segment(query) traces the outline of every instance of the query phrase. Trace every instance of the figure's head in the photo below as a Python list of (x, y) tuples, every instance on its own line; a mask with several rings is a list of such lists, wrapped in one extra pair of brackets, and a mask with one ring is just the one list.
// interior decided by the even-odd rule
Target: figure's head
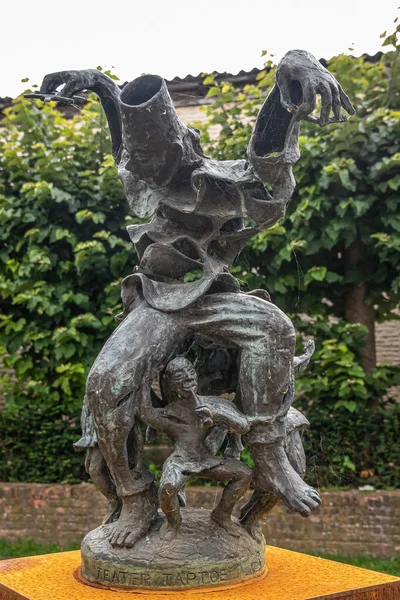
[(164, 374), (165, 382), (169, 390), (180, 397), (189, 397), (197, 391), (197, 374), (192, 363), (187, 359), (183, 357), (177, 357), (168, 364)]

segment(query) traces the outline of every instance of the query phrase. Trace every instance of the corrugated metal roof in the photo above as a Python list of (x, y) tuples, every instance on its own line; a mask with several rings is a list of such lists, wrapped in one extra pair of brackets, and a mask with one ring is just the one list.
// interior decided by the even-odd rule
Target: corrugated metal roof
[[(198, 104), (206, 96), (209, 86), (203, 86), (204, 72), (197, 75), (188, 74), (184, 77), (177, 76), (170, 80), (166, 80), (167, 85), (172, 98), (177, 106), (182, 105)], [(216, 74), (216, 81), (227, 81), (238, 87), (255, 82), (258, 74), (264, 69), (254, 68), (249, 71), (241, 70), (235, 74), (225, 72)], [(11, 105), (12, 99), (8, 97), (4, 98), (0, 98), (0, 119), (4, 109)], [(383, 53), (378, 51), (374, 56), (364, 54), (363, 57), (366, 62), (378, 62)], [(327, 59), (321, 58), (320, 62), (326, 67), (328, 63)], [(68, 115), (69, 111), (62, 107), (61, 110)], [(123, 87), (127, 82), (120, 86)]]

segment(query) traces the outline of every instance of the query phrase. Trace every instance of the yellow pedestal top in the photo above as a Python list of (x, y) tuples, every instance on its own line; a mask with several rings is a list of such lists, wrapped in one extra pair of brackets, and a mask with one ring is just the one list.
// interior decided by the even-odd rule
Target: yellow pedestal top
[[(147, 597), (152, 600), (173, 600), (166, 597), (173, 595), (174, 599), (189, 600), (190, 595), (196, 600), (206, 599), (211, 600), (335, 600), (400, 600), (400, 578), (350, 566), (274, 547), (266, 546), (266, 558), (269, 572), (265, 578), (227, 589), (195, 590), (176, 592), (159, 592), (147, 591), (140, 594), (141, 599)], [(88, 586), (80, 582), (77, 576), (80, 564), (80, 551), (73, 551), (4, 561), (0, 561), (0, 600), (126, 600), (129, 594), (137, 596), (137, 592), (106, 590)]]

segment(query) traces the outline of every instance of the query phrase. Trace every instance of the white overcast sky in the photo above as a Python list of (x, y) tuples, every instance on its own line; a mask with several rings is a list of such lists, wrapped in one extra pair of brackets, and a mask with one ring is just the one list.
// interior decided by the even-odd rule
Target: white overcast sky
[(131, 80), (142, 73), (157, 73), (168, 79), (203, 72), (220, 71), (236, 72), (262, 66), (261, 51), (265, 49), (279, 57), (292, 48), (304, 48), (319, 57), (329, 58), (341, 52), (349, 53), (348, 47), (354, 47), (353, 54), (374, 53), (381, 48), (379, 36), (384, 30), (394, 31), (394, 18), (400, 15), (399, 0), (217, 0), (69, 0), (65, 2), (44, 0), (15, 0), (2, 3), (0, 14), (1, 65), (0, 76), (0, 96), (16, 96), (29, 85), (21, 83), (21, 78), (30, 77), (30, 82), (39, 84), (46, 73), (69, 69), (94, 68), (98, 65), (113, 67), (122, 81)]

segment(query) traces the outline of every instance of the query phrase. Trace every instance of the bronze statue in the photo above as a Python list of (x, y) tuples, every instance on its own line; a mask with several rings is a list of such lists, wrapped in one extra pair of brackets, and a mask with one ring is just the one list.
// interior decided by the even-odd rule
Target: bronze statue
[[(231, 482), (214, 517), (235, 536), (239, 530), (250, 539), (261, 538), (257, 530), (259, 520), (280, 499), (291, 509), (307, 517), (321, 502), (318, 492), (302, 480), (303, 468), (294, 456), (299, 449), (298, 431), (305, 423), (290, 411), (294, 393), (294, 371), (310, 359), (310, 347), (298, 364), (294, 358), (295, 330), (289, 318), (272, 303), (264, 290), (244, 294), (230, 271), (231, 264), (252, 236), (276, 223), (282, 216), (295, 187), (291, 166), (299, 159), (298, 138), (302, 119), (324, 125), (345, 120), (340, 108), (353, 115), (353, 106), (337, 81), (312, 55), (299, 49), (288, 52), (277, 67), (275, 85), (261, 108), (248, 148), (247, 160), (215, 161), (203, 154), (198, 131), (183, 124), (176, 114), (163, 79), (154, 75), (143, 75), (121, 88), (99, 71), (66, 71), (45, 76), (41, 89), (44, 99), (53, 99), (58, 86), (65, 84), (60, 97), (69, 99), (80, 90), (91, 90), (100, 97), (111, 131), (113, 153), (128, 202), (137, 217), (152, 217), (149, 223), (127, 227), (140, 259), (140, 266), (122, 282), (123, 313), (117, 319), (121, 322), (101, 351), (88, 376), (82, 421), (84, 434), (76, 447), (89, 448), (88, 471), (111, 505), (101, 535), (114, 552), (138, 551), (159, 520), (156, 483), (143, 463), (142, 421), (168, 432), (176, 447), (164, 470), (160, 491), (161, 505), (167, 515), (169, 531), (164, 541), (173, 538), (180, 522), (178, 492), (192, 473)], [(217, 457), (207, 447), (207, 425), (220, 423), (221, 406), (226, 408), (225, 433), (230, 432), (228, 454), (236, 458)], [(193, 386), (191, 393), (182, 391), (197, 379), (192, 368), (182, 366), (182, 381), (165, 383), (177, 357), (185, 357), (195, 342), (199, 350), (195, 365), (198, 376), (199, 399)], [(252, 479), (255, 490), (252, 498), (242, 510), (240, 524), (232, 524), (230, 513)], [(237, 460), (241, 449), (238, 435), (246, 432), (244, 439), (250, 447), (254, 463), (254, 473)], [(235, 406), (224, 401), (204, 397), (235, 391)], [(151, 384), (161, 377), (162, 398), (151, 392)], [(320, 117), (312, 116), (318, 93), (321, 97)], [(185, 276), (191, 272), (202, 273), (198, 279), (186, 283)], [(199, 460), (190, 459), (190, 436)], [(271, 184), (272, 194), (268, 192), (263, 182)], [(182, 396), (171, 401), (170, 394)]]
[(218, 505), (212, 512), (210, 517), (235, 536), (240, 537), (231, 519), (233, 508), (249, 487), (252, 477), (252, 469), (238, 459), (215, 455), (216, 449), (209, 437), (217, 425), (222, 425), (230, 432), (242, 435), (248, 433), (251, 424), (266, 422), (266, 417), (246, 417), (228, 400), (206, 396), (202, 397), (197, 395), (197, 376), (194, 367), (187, 359), (179, 357), (169, 363), (164, 376), (167, 380), (167, 386), (170, 393), (171, 401), (165, 408), (154, 408), (150, 401), (143, 409), (141, 417), (145, 422), (166, 433), (174, 443), (174, 450), (164, 463), (159, 488), (160, 506), (167, 518), (166, 531), (172, 540), (180, 525), (181, 520), (178, 495), (190, 477), (195, 476), (216, 481), (229, 481)]

